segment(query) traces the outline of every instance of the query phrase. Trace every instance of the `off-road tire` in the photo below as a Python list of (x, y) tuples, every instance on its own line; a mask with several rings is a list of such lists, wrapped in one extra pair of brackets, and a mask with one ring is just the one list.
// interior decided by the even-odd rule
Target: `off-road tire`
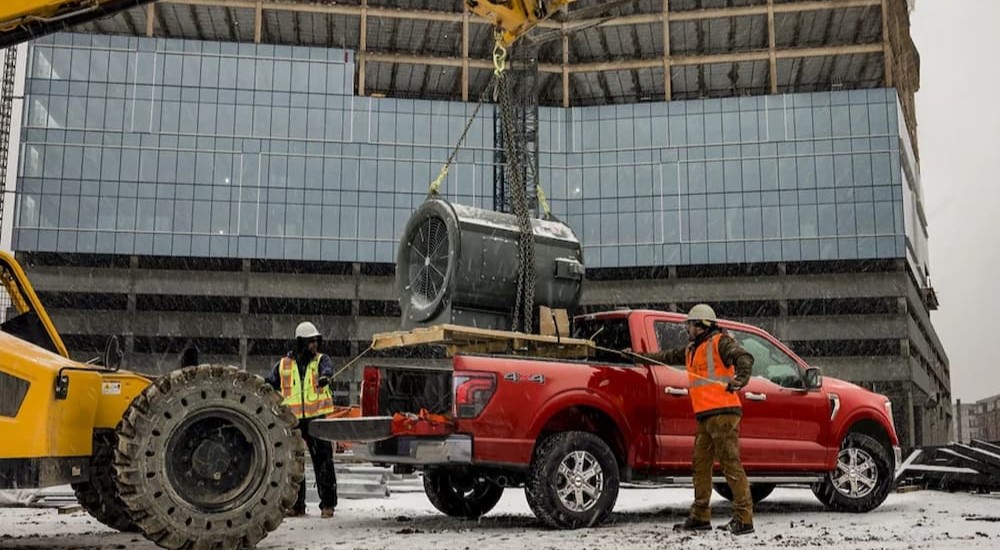
[(878, 477), (872, 491), (860, 498), (851, 498), (837, 490), (834, 484), (833, 477), (837, 474), (837, 470), (828, 474), (823, 482), (813, 485), (813, 492), (821, 502), (831, 509), (839, 512), (860, 513), (865, 513), (875, 509), (882, 504), (894, 487), (893, 459), (886, 448), (875, 439), (867, 435), (859, 433), (849, 433), (844, 439), (841, 445), (841, 452), (852, 448), (861, 450), (868, 454), (874, 461)]
[[(766, 499), (775, 490), (775, 485), (767, 483), (752, 483), (750, 487), (752, 502), (756, 504)], [(733, 499), (733, 492), (727, 483), (716, 483), (713, 486), (716, 493), (723, 498), (731, 502)]]
[(124, 532), (134, 532), (138, 531), (118, 493), (113, 462), (118, 439), (116, 433), (110, 430), (97, 430), (94, 434), (88, 481), (72, 484), (77, 501), (91, 516), (103, 524), (113, 529)]
[[(572, 529), (599, 525), (606, 521), (613, 509), (618, 495), (620, 477), (617, 460), (609, 446), (599, 437), (591, 433), (572, 431), (551, 435), (539, 444), (535, 451), (529, 470), (525, 490), (526, 497), (530, 507), (538, 519), (548, 527), (560, 529)], [(592, 507), (582, 511), (575, 511), (565, 506), (558, 494), (559, 466), (577, 451), (582, 451), (594, 459), (603, 477), (600, 495)]]
[(305, 444), (296, 428), (297, 418), (282, 404), (279, 395), (259, 377), (233, 367), (205, 365), (176, 370), (158, 380), (135, 399), (123, 417), (115, 459), (119, 492), (137, 527), (148, 538), (165, 549), (222, 549), (251, 548), (277, 527), (294, 504), (304, 475)]
[(504, 488), (489, 480), (478, 476), (473, 472), (444, 469), (434, 469), (425, 472), (423, 478), (425, 493), (434, 507), (448, 516), (469, 519), (481, 517), (493, 509), (503, 495)]

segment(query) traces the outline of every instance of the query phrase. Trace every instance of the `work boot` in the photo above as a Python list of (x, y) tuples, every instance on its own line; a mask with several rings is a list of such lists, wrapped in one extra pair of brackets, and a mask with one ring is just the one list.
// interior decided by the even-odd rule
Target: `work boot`
[(673, 531), (704, 531), (711, 530), (712, 526), (710, 521), (699, 520), (688, 516), (683, 523), (678, 523), (673, 526)]
[(752, 522), (744, 523), (734, 518), (728, 523), (718, 529), (730, 532), (734, 536), (750, 534), (754, 532), (754, 527)]
[(286, 517), (291, 518), (299, 517), (303, 517), (307, 515), (305, 508), (293, 508), (286, 511)]
[(329, 519), (334, 517), (334, 509), (332, 508), (323, 508), (325, 509), (321, 509), (321, 517), (325, 519)]

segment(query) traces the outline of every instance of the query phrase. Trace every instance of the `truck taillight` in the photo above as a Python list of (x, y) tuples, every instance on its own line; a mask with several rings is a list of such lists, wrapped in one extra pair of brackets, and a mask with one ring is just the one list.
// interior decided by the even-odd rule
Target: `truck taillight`
[(381, 380), (381, 372), (379, 368), (370, 366), (364, 369), (361, 391), (361, 402), (362, 416), (378, 416), (379, 387)]
[(496, 389), (496, 376), (492, 373), (468, 372), (455, 372), (453, 376), (454, 414), (455, 418), (462, 418), (469, 419), (477, 417), (493, 397)]

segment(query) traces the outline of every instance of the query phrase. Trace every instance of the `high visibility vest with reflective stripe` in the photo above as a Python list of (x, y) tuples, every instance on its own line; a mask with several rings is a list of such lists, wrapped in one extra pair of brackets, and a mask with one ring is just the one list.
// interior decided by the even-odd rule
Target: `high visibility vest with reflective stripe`
[(725, 392), (725, 387), (733, 378), (735, 374), (735, 369), (724, 364), (719, 351), (719, 344), (722, 334), (716, 334), (707, 339), (697, 346), (693, 351), (689, 350), (687, 354), (687, 370), (689, 377), (690, 395), (695, 415), (708, 411), (726, 408), (738, 408), (742, 406), (738, 396), (734, 393)]
[(317, 383), (319, 378), (319, 365), (323, 354), (317, 354), (306, 368), (304, 376), (300, 377), (297, 364), (294, 359), (286, 357), (281, 360), (279, 368), (281, 380), (281, 390), (284, 405), (288, 406), (296, 417), (307, 418), (326, 416), (334, 411), (334, 404), (328, 387), (320, 388)]

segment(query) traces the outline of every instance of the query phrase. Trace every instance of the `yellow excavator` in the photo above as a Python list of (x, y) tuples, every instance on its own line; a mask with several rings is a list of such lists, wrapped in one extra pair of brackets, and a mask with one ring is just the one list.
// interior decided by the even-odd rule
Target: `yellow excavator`
[[(115, 529), (138, 532), (167, 549), (251, 548), (279, 525), (294, 502), (304, 471), (304, 445), (296, 429), (296, 419), (262, 378), (230, 366), (186, 364), (165, 376), (153, 377), (120, 370), (124, 358), (116, 337), (109, 339), (104, 356), (84, 363), (71, 359), (62, 340), (24, 272), (13, 256), (0, 250), (0, 472), (0, 489), (38, 488), (71, 483), (82, 506), (96, 519)], [(6, 47), (143, 4), (152, 0), (0, 0), (0, 47)], [(504, 45), (511, 44), (573, 0), (510, 0), (506, 1), (466, 0), (469, 10), (493, 23)]]

